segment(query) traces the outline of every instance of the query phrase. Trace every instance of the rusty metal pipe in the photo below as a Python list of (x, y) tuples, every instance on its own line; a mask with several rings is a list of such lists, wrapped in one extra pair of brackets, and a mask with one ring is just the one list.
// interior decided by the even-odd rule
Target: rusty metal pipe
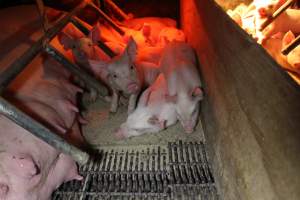
[(8, 102), (2, 97), (0, 95), (0, 113), (20, 126), (35, 136), (39, 138), (50, 145), (56, 149), (61, 151), (66, 154), (70, 155), (74, 160), (83, 165), (86, 164), (89, 159), (89, 155), (85, 152), (82, 151), (76, 147), (68, 143), (62, 138), (56, 134), (54, 133), (44, 126), (30, 117)]

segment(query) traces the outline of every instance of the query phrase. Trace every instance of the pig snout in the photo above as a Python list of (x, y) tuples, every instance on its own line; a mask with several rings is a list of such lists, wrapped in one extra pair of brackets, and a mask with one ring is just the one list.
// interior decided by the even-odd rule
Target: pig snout
[(120, 128), (118, 128), (114, 133), (116, 139), (121, 140), (121, 139), (125, 139), (126, 137), (126, 131), (124, 129)]
[(194, 130), (194, 123), (193, 122), (189, 120), (190, 121), (183, 122), (182, 125), (184, 129), (185, 133), (192, 133)]
[(136, 82), (132, 82), (128, 84), (127, 87), (128, 92), (133, 93), (134, 93), (138, 92), (139, 88), (138, 84)]

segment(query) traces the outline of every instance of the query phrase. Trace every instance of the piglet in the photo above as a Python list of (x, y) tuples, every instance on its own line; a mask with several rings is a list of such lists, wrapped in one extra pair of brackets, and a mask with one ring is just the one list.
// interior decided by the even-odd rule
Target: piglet
[(265, 19), (272, 16), (273, 13), (282, 5), (287, 1), (285, 0), (254, 0), (253, 3), (253, 4), (258, 15), (257, 14), (258, 19)]
[(290, 31), (286, 33), (284, 33), (276, 34), (276, 38), (275, 36), (266, 40), (263, 44), (263, 46), (267, 51), (277, 62), (279, 64), (287, 71), (291, 73), (300, 75), (300, 64), (299, 66), (300, 60), (300, 47), (297, 47), (293, 50), (286, 56), (281, 53), (282, 49), (292, 42), (295, 38), (294, 34)]
[(300, 10), (294, 9), (287, 9), (286, 11), (282, 13), (279, 17), (268, 26), (265, 28), (262, 34), (263, 34), (263, 40), (264, 40), (279, 32), (287, 32), (290, 30), (294, 33), (300, 33)]
[(176, 21), (170, 18), (166, 18), (150, 17), (146, 17), (142, 18), (136, 18), (123, 21), (122, 24), (129, 28), (137, 30), (141, 30), (140, 29), (145, 23), (149, 24), (154, 28), (160, 29), (163, 27), (174, 27), (174, 29), (177, 25)]
[(128, 137), (137, 136), (147, 133), (155, 133), (160, 131), (176, 123), (177, 122), (175, 108), (174, 104), (168, 102), (165, 95), (167, 91), (167, 87), (165, 79), (163, 74), (160, 74), (152, 85), (144, 91), (138, 103), (137, 109), (132, 113), (128, 117), (125, 123), (123, 123), (119, 129), (115, 132), (115, 136), (119, 139), (128, 138)]
[[(299, 45), (291, 51), (286, 57), (288, 62), (298, 74), (300, 77), (300, 47)], [(284, 48), (288, 45), (295, 40), (295, 36), (294, 36), (293, 32), (289, 31), (284, 35), (282, 43), (282, 48)]]
[(147, 62), (136, 62), (137, 46), (134, 40), (131, 38), (125, 49), (122, 54), (115, 57), (109, 62), (89, 60), (91, 66), (100, 70), (103, 70), (107, 77), (108, 85), (113, 89), (113, 94), (110, 112), (116, 112), (118, 104), (119, 94), (121, 92), (125, 94), (130, 96), (129, 98), (128, 113), (131, 113), (135, 108), (137, 97), (142, 89), (146, 86), (154, 82), (159, 73), (159, 69), (157, 65)]
[(196, 57), (193, 49), (187, 44), (183, 42), (170, 42), (165, 48), (162, 55), (160, 62), (160, 67), (162, 71), (166, 78), (168, 91), (166, 95), (167, 102), (172, 102), (175, 106), (176, 114), (183, 127), (186, 133), (192, 133), (197, 122), (199, 110), (199, 103), (203, 98), (203, 92), (201, 88), (201, 83), (199, 74), (197, 70), (196, 61)]
[(184, 32), (176, 28), (172, 27), (167, 27), (163, 29), (162, 29), (159, 34), (158, 39), (159, 45), (164, 46), (168, 43), (174, 41), (178, 41), (185, 42), (186, 40), (186, 38)]

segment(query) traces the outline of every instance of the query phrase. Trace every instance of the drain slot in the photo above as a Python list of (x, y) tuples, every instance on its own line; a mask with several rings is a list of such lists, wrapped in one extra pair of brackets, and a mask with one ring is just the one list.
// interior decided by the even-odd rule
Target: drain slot
[(149, 146), (138, 150), (128, 147), (121, 149), (104, 149), (100, 150), (101, 160), (96, 162), (91, 160), (79, 169), (80, 173), (85, 177), (85, 181), (72, 181), (61, 186), (53, 195), (53, 199), (75, 199), (73, 200), (82, 199), (86, 200), (89, 199), (218, 199), (213, 177), (206, 156), (205, 147), (203, 143), (187, 142), (180, 141), (176, 143), (170, 143), (166, 146)]

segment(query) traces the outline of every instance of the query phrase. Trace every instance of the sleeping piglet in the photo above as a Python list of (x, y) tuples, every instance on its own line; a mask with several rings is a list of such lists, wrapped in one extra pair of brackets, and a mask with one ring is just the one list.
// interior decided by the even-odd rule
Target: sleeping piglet
[(145, 86), (149, 85), (154, 82), (160, 71), (157, 65), (152, 63), (144, 62), (136, 62), (137, 46), (132, 37), (130, 39), (125, 49), (122, 54), (115, 57), (109, 62), (101, 61), (89, 60), (90, 65), (95, 69), (97, 69), (103, 73), (107, 73), (106, 74), (108, 85), (113, 89), (113, 94), (110, 111), (112, 112), (116, 112), (118, 104), (119, 96), (120, 92), (130, 96), (129, 98), (128, 113), (131, 113), (135, 108), (136, 103), (138, 95)]
[(199, 74), (196, 67), (196, 57), (194, 52), (192, 48), (187, 44), (183, 42), (169, 42), (163, 52), (160, 62), (160, 67), (166, 79), (168, 87), (168, 91), (166, 95), (167, 101), (171, 102), (175, 105), (177, 117), (181, 123), (186, 133), (192, 133), (197, 122), (199, 110), (199, 103), (203, 98), (203, 92), (201, 88), (201, 83)]
[(177, 119), (176, 118), (175, 108), (174, 104), (167, 102), (165, 94), (167, 92), (167, 88), (165, 78), (163, 74), (160, 74), (152, 85), (143, 92), (140, 99), (136, 110), (128, 116), (127, 121), (121, 125), (121, 127), (115, 132), (115, 136), (119, 139), (126, 138), (134, 136), (138, 136), (147, 133), (155, 133), (160, 131), (176, 123)]

